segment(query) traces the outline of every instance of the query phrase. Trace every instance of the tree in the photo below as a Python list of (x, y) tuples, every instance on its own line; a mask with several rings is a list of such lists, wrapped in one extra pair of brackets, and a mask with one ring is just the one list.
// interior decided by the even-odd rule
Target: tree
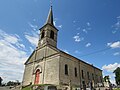
[(11, 81), (7, 82), (7, 86), (15, 86), (20, 85), (20, 83), (17, 79), (16, 81)]
[(0, 76), (0, 87), (2, 84), (2, 80), (3, 80)]
[(21, 85), (20, 84), (19, 80), (16, 80), (15, 84), (17, 85)]
[(14, 82), (13, 81), (9, 81), (8, 83), (7, 81), (7, 86), (13, 86), (14, 84)]
[(115, 78), (117, 86), (118, 85), (120, 85), (120, 67), (119, 67), (115, 69), (113, 73), (115, 73)]
[(110, 75), (106, 76), (103, 78), (105, 82), (109, 82), (110, 84), (110, 80), (109, 76)]

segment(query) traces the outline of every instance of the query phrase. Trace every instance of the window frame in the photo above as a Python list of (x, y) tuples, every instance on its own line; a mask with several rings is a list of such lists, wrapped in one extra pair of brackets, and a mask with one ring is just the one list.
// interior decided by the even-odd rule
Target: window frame
[(82, 77), (84, 80), (84, 71), (82, 70), (81, 69), (82, 73)]
[(45, 36), (45, 32), (43, 30), (41, 34), (41, 38), (42, 40)]
[(51, 30), (50, 33), (50, 38), (53, 39), (54, 39), (54, 33), (55, 35), (54, 31)]
[(90, 74), (87, 70), (87, 77), (89, 81), (90, 79)]
[(65, 64), (65, 69), (64, 67), (65, 71), (65, 73), (64, 71), (65, 75), (68, 75), (68, 66), (69, 65)]
[(74, 69), (75, 77), (77, 77), (77, 68), (75, 67)]

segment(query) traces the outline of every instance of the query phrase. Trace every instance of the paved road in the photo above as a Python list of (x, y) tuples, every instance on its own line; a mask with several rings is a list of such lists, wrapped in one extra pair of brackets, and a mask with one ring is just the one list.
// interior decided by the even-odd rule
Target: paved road
[(0, 87), (0, 90), (21, 90), (19, 89), (12, 89), (14, 88), (10, 89), (8, 88), (10, 87)]
[(7, 87), (0, 87), (0, 90), (11, 90)]

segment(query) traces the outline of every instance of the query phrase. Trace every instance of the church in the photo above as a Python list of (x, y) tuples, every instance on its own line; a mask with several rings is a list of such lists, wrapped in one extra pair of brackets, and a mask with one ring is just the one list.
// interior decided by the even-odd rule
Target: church
[(25, 67), (22, 84), (24, 85), (22, 86), (33, 85), (40, 85), (49, 84), (54, 85), (60, 90), (77, 90), (81, 89), (85, 87), (90, 87), (90, 82), (94, 88), (95, 87), (96, 87), (103, 82), (102, 79), (102, 70), (90, 64), (86, 63), (86, 62), (75, 57), (69, 54), (64, 52), (57, 48), (57, 41), (58, 29), (54, 26), (53, 19), (53, 14), (52, 7), (50, 7), (50, 10), (46, 21), (44, 26), (40, 28), (40, 34), (39, 38), (38, 45), (31, 55), (30, 56), (25, 63)]

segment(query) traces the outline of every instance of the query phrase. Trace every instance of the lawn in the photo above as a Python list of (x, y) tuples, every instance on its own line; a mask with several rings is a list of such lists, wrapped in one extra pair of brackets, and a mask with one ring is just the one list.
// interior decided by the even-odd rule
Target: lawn
[(112, 89), (115, 90), (120, 90), (120, 88), (114, 88), (116, 89)]
[(27, 86), (29, 87), (22, 88), (22, 90), (31, 90), (31, 86)]

